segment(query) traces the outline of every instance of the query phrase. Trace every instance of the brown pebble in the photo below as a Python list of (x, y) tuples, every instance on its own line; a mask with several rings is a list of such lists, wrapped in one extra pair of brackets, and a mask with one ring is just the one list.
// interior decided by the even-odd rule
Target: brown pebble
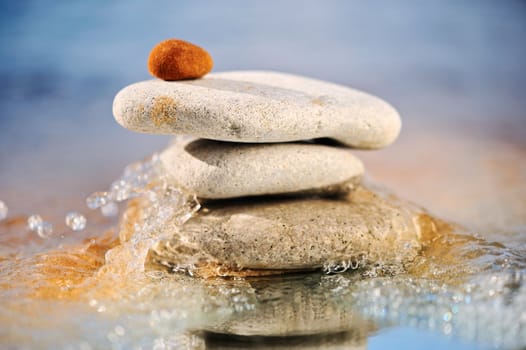
[(209, 53), (204, 49), (189, 42), (177, 39), (168, 39), (155, 46), (150, 53), (148, 60), (148, 71), (155, 77), (169, 81), (191, 79), (199, 78), (210, 72), (213, 66), (213, 60)]

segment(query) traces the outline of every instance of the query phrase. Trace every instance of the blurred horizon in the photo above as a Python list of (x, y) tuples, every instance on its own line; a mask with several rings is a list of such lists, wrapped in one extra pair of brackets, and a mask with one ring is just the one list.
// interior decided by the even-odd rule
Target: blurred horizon
[[(174, 36), (196, 43), (209, 51), (215, 59), (214, 71), (240, 69), (264, 69), (290, 72), (353, 86), (379, 95), (401, 106), (415, 93), (425, 98), (447, 97), (450, 102), (459, 103), (486, 118), (495, 112), (508, 113), (525, 105), (522, 93), (526, 87), (526, 71), (523, 67), (526, 57), (526, 46), (522, 43), (526, 30), (526, 2), (516, 0), (503, 2), (436, 0), (416, 3), (408, 0), (394, 2), (374, 1), (365, 3), (341, 1), (331, 1), (322, 5), (315, 1), (261, 2), (230, 1), (228, 7), (217, 3), (174, 1), (158, 1), (154, 7), (144, 1), (120, 1), (111, 2), (25, 1), (14, 2), (2, 1), (1, 41), (3, 49), (0, 57), (1, 101), (15, 104), (17, 99), (37, 100), (70, 92), (92, 93), (104, 85), (114, 90), (136, 81), (151, 78), (146, 69), (146, 59), (151, 48), (160, 41)], [(481, 99), (492, 94), (499, 104), (510, 106), (496, 111), (495, 104)]]
[[(277, 70), (326, 80), (365, 90), (390, 102), (400, 111), (403, 122), (401, 138), (388, 149), (362, 155), (370, 176), (433, 209), (441, 207), (436, 195), (450, 191), (452, 197), (463, 196), (466, 178), (432, 184), (438, 189), (426, 189), (424, 180), (419, 188), (413, 183), (413, 190), (393, 176), (420, 167), (431, 158), (442, 159), (432, 173), (444, 171), (444, 177), (464, 173), (468, 176), (490, 177), (483, 158), (484, 149), (502, 145), (514, 154), (526, 150), (526, 44), (526, 2), (518, 0), (496, 2), (487, 0), (371, 1), (264, 1), (195, 2), (162, 0), (154, 3), (137, 1), (0, 1), (0, 105), (0, 199), (7, 201), (14, 212), (26, 212), (28, 208), (38, 207), (61, 196), (81, 197), (110, 183), (125, 165), (164, 147), (169, 137), (136, 134), (122, 128), (113, 120), (111, 109), (113, 97), (123, 87), (134, 82), (151, 78), (146, 70), (146, 60), (152, 47), (166, 38), (177, 37), (196, 43), (209, 51), (215, 60), (214, 71), (245, 69)], [(416, 142), (427, 142), (427, 147), (414, 147)], [(465, 139), (469, 147), (458, 143), (458, 139)], [(453, 165), (466, 169), (454, 172)]]

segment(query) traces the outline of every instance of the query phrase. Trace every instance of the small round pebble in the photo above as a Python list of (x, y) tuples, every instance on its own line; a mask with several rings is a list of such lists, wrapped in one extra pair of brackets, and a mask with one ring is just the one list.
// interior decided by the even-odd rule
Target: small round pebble
[(87, 221), (85, 217), (81, 214), (77, 212), (71, 212), (67, 214), (65, 219), (66, 225), (74, 231), (81, 231), (85, 229)]
[(148, 70), (153, 76), (163, 80), (172, 81), (199, 78), (210, 72), (213, 66), (213, 62), (212, 58), (208, 52), (200, 47), (189, 42), (177, 39), (168, 39), (155, 46), (150, 53), (148, 60)]

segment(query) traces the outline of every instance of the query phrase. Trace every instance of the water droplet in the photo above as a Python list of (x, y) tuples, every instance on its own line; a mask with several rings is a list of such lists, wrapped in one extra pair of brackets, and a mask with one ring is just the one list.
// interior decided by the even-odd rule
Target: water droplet
[(122, 179), (113, 182), (110, 188), (110, 197), (114, 200), (120, 202), (125, 200), (129, 198), (130, 197), (131, 185), (126, 181)]
[(443, 316), (443, 320), (446, 322), (449, 322), (450, 321), (452, 317), (452, 313), (448, 311), (446, 312), (445, 312)]
[(136, 176), (136, 174), (142, 171), (143, 171), (143, 164), (140, 162), (134, 162), (136, 163), (132, 163), (126, 166), (123, 173), (123, 177), (128, 178)]
[(6, 204), (4, 202), (0, 200), (0, 221), (4, 220), (7, 216), (8, 212), (8, 208)]
[(119, 325), (117, 325), (114, 329), (114, 333), (119, 336), (123, 336), (125, 335), (125, 331), (124, 327), (123, 327)]
[(85, 217), (81, 214), (77, 212), (69, 212), (66, 216), (65, 221), (67, 226), (71, 228), (74, 231), (81, 231), (85, 229), (87, 221)]
[(27, 221), (27, 225), (28, 229), (32, 231), (36, 231), (38, 227), (42, 224), (43, 220), (41, 216), (39, 215), (32, 215), (28, 217)]
[[(111, 331), (107, 333), (107, 338), (110, 342), (115, 343), (119, 342), (118, 341), (118, 336), (112, 331)], [(113, 346), (113, 348), (115, 348), (118, 346)]]
[(101, 207), (105, 205), (109, 202), (108, 193), (103, 191), (99, 191), (93, 193), (86, 198), (86, 203), (89, 209), (96, 209)]
[(109, 202), (109, 203), (101, 207), (101, 212), (103, 216), (108, 217), (114, 217), (118, 215), (119, 210), (118, 205), (114, 202)]
[(53, 227), (51, 223), (47, 222), (43, 221), (45, 222), (41, 222), (36, 229), (37, 234), (42, 238), (49, 238), (53, 232)]
[(83, 342), (79, 344), (79, 349), (82, 350), (92, 350), (92, 348), (90, 344), (86, 342)]
[(448, 323), (444, 325), (443, 330), (444, 334), (449, 335), (451, 334), (452, 330), (452, 325), (449, 323)]

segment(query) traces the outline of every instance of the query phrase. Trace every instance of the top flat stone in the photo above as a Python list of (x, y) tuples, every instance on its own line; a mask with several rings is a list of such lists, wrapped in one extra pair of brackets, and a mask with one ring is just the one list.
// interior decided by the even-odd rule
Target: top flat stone
[(359, 148), (381, 148), (393, 142), (399, 134), (401, 123), (399, 116), (395, 109), (383, 100), (363, 92), (339, 85), (289, 74), (260, 71), (234, 71), (210, 74), (201, 79), (173, 82), (154, 80), (135, 83), (121, 90), (114, 99), (113, 112), (116, 120), (124, 127), (134, 131), (158, 134), (182, 134), (224, 141), (265, 143), (295, 141), (317, 138), (331, 138), (347, 146)]

